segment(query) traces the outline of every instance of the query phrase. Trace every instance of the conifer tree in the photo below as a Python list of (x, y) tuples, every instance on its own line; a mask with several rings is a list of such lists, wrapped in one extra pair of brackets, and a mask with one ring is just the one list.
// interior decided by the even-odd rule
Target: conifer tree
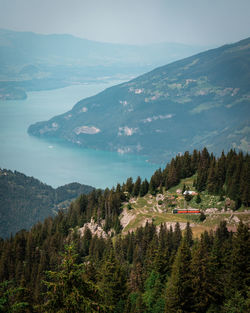
[(184, 178), (192, 176), (194, 173), (193, 168), (192, 170), (191, 157), (188, 151), (187, 150), (184, 154), (182, 159), (183, 159), (181, 166), (182, 168), (181, 174), (181, 178)]
[(200, 153), (199, 154), (197, 150), (194, 150), (191, 156), (191, 168), (193, 173), (195, 173), (197, 170), (199, 161)]
[(142, 178), (138, 177), (135, 183), (133, 188), (132, 195), (136, 197), (138, 196), (140, 192), (141, 183), (141, 179)]
[(129, 295), (125, 311), (124, 313), (145, 313), (145, 307), (143, 303), (142, 294), (138, 292), (133, 292)]
[(188, 221), (186, 226), (185, 233), (185, 239), (187, 242), (190, 248), (193, 244), (193, 235), (192, 230), (190, 226), (190, 224)]
[(206, 241), (204, 235), (198, 244), (195, 248), (193, 252), (191, 264), (191, 273), (192, 277), (191, 280), (193, 296), (192, 298), (193, 302), (193, 312), (205, 313), (212, 304), (218, 304), (218, 299), (220, 298), (222, 290), (222, 285), (216, 279), (217, 275), (215, 275), (213, 264), (213, 260), (209, 254), (209, 248)]
[(181, 243), (174, 261), (172, 269), (171, 276), (167, 284), (166, 291), (165, 313), (187, 312), (191, 311), (192, 288), (191, 285), (191, 275), (190, 268), (191, 256), (190, 249), (188, 243), (184, 238)]
[[(141, 262), (137, 261), (136, 263), (134, 260), (130, 273), (129, 277), (128, 282), (129, 289), (133, 292), (142, 292), (144, 288), (143, 283), (143, 268)], [(136, 256), (136, 253), (135, 254)]]
[(140, 189), (140, 195), (141, 197), (145, 196), (148, 192), (149, 188), (149, 184), (146, 178), (142, 183)]
[(250, 306), (250, 301), (248, 296), (248, 299), (245, 299), (239, 291), (236, 291), (236, 293), (226, 301), (221, 309), (221, 312), (224, 313), (244, 313), (249, 312)]
[(103, 302), (105, 306), (110, 309), (106, 311), (112, 313), (110, 312), (122, 313), (125, 301), (126, 287), (125, 273), (123, 268), (118, 262), (115, 257), (111, 242), (111, 247), (109, 253), (106, 253), (106, 256), (100, 270), (99, 277), (99, 287), (102, 291), (104, 296)]
[(167, 241), (168, 241), (168, 233), (169, 233), (166, 228), (166, 227), (161, 224), (160, 230), (159, 233), (159, 241), (158, 246), (154, 260), (154, 264), (153, 268), (159, 273), (161, 274), (160, 278), (162, 282), (164, 282), (166, 278), (166, 277), (170, 272), (170, 267), (171, 249)]
[(125, 188), (128, 193), (131, 194), (133, 190), (133, 184), (134, 186), (132, 177), (129, 177), (126, 182), (126, 187)]
[(47, 287), (46, 297), (45, 298), (46, 302), (42, 304), (41, 309), (49, 313), (62, 312), (76, 313), (81, 312), (98, 312), (101, 306), (101, 302), (98, 298), (98, 289), (84, 278), (84, 272), (83, 265), (76, 263), (77, 254), (75, 254), (73, 246), (66, 246), (66, 251), (63, 255), (62, 263), (60, 265), (58, 271), (48, 271), (47, 274), (48, 280), (44, 282)]
[(237, 231), (233, 239), (233, 246), (231, 260), (231, 273), (230, 284), (233, 290), (241, 292), (241, 293), (245, 299), (247, 296), (248, 289), (250, 285), (250, 239), (249, 227), (241, 222), (239, 224)]
[(213, 160), (210, 165), (210, 167), (208, 173), (208, 177), (206, 185), (207, 185), (206, 187), (209, 193), (211, 194), (216, 193), (217, 189), (216, 191), (217, 182), (217, 178), (215, 170), (215, 160)]
[(172, 159), (168, 172), (168, 173), (165, 184), (166, 189), (168, 189), (177, 184), (178, 184), (180, 177), (178, 174), (176, 167), (175, 161), (176, 160)]
[(157, 185), (155, 180), (152, 175), (149, 185), (149, 191), (151, 195), (156, 195), (157, 187)]
[(176, 252), (182, 239), (182, 235), (179, 222), (178, 221), (175, 225), (174, 232), (173, 231), (173, 236), (172, 240), (174, 249)]
[(24, 312), (28, 312), (26, 313), (32, 312), (32, 308), (30, 304), (29, 303), (25, 301), (24, 296), (25, 288), (21, 287), (15, 287), (12, 281), (5, 281), (0, 283), (0, 313), (10, 313), (15, 312), (19, 313)]
[(208, 173), (210, 161), (210, 156), (206, 148), (205, 147), (202, 151), (200, 158), (198, 167), (196, 184), (196, 188), (198, 191), (202, 191), (205, 190), (207, 182)]
[(89, 228), (87, 226), (85, 229), (83, 238), (82, 243), (82, 247), (83, 255), (85, 256), (89, 255), (89, 249), (92, 237), (92, 234)]
[(143, 300), (145, 304), (146, 309), (145, 312), (150, 313), (160, 313), (164, 311), (164, 306), (165, 302), (163, 296), (162, 289), (163, 291), (163, 285), (161, 282), (159, 273), (153, 270), (145, 282), (145, 291), (143, 295), (142, 294)]
[(242, 202), (244, 206), (249, 207), (250, 205), (250, 157), (247, 155), (244, 163), (242, 169), (240, 184), (240, 194)]

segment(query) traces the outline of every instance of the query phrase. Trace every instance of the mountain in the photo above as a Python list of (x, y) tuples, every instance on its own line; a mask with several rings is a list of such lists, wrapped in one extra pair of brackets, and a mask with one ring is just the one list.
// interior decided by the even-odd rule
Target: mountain
[(93, 187), (77, 183), (73, 183), (62, 186), (55, 189), (47, 185), (32, 177), (29, 177), (16, 171), (13, 172), (9, 170), (0, 169), (0, 237), (6, 237), (11, 235), (22, 229), (28, 229), (34, 225), (37, 221), (43, 221), (46, 217), (55, 215), (58, 209), (67, 207), (72, 200), (82, 194), (87, 194), (93, 191)]
[[(145, 190), (145, 183), (138, 178), (135, 184), (129, 177), (126, 183), (104, 191), (95, 189), (88, 195), (82, 195), (71, 204), (68, 210), (61, 211), (55, 216), (35, 225), (29, 231), (21, 230), (16, 235), (4, 240), (0, 238), (0, 312), (77, 312), (128, 313), (143, 312), (147, 313), (206, 312), (249, 312), (249, 266), (250, 252), (249, 211), (250, 199), (249, 195), (250, 156), (232, 151), (217, 158), (205, 148), (201, 151), (186, 152), (183, 156), (178, 155), (162, 170), (156, 170)], [(237, 209), (236, 205), (237, 199), (242, 201), (241, 207)]]
[(44, 122), (40, 122), (30, 126), (27, 132), (36, 136), (61, 139), (83, 147), (146, 155), (152, 160), (157, 162), (168, 159), (179, 152), (183, 152), (192, 148), (200, 148), (205, 145), (212, 151), (216, 153), (233, 148), (249, 152), (250, 134), (249, 120), (250, 109), (250, 37), (239, 42), (201, 53), (156, 69), (128, 82), (107, 89), (97, 95), (80, 101), (70, 111)]
[(79, 38), (69, 35), (44, 35), (27, 32), (16, 32), (8, 30), (0, 29), (0, 99), (25, 98), (25, 94), (21, 95), (21, 91), (25, 91), (51, 89), (65, 86), (76, 83), (82, 83), (95, 80), (100, 81), (111, 79), (128, 79), (145, 72), (157, 66), (191, 55), (203, 49), (197, 46), (191, 46), (175, 43), (166, 43), (143, 46), (136, 46), (96, 42)]

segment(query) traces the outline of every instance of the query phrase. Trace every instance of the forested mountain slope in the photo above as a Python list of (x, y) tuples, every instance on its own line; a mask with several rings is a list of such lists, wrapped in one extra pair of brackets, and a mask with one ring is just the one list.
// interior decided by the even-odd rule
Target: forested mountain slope
[(77, 183), (73, 183), (59, 187), (55, 189), (47, 185), (32, 177), (29, 177), (17, 171), (13, 172), (9, 170), (0, 169), (0, 237), (4, 238), (13, 234), (22, 229), (30, 229), (33, 225), (39, 221), (43, 221), (47, 216), (54, 216), (58, 209), (60, 207), (64, 208), (68, 206), (70, 201), (82, 194), (91, 192), (94, 188), (86, 185), (82, 185)]
[(237, 43), (210, 50), (156, 69), (131, 81), (110, 88), (95, 96), (82, 100), (75, 105), (72, 110), (45, 122), (40, 122), (30, 126), (28, 132), (33, 135), (44, 137), (56, 137), (76, 144), (83, 147), (113, 150), (122, 153), (133, 153), (147, 155), (152, 161), (164, 161), (180, 152), (194, 148), (200, 148), (205, 145), (215, 153), (220, 154), (223, 149), (227, 151), (233, 148), (249, 152), (250, 132), (249, 128), (250, 104), (250, 37)]
[[(231, 151), (216, 158), (205, 149), (200, 152), (196, 151), (177, 156), (162, 170), (156, 171), (149, 182), (138, 179), (134, 184), (130, 177), (125, 183), (109, 190), (94, 190), (88, 195), (82, 195), (72, 203), (68, 211), (59, 211), (55, 217), (50, 217), (34, 226), (30, 231), (20, 231), (15, 236), (5, 240), (0, 240), (0, 309), (4, 312), (12, 311), (27, 312), (72, 312), (133, 313), (137, 312), (154, 313), (169, 313), (184, 312), (210, 313), (247, 312), (249, 307), (249, 271), (250, 253), (249, 246), (250, 240), (249, 223), (240, 221), (235, 233), (229, 231), (225, 220), (217, 223), (217, 227), (202, 233), (198, 238), (193, 236), (191, 224), (187, 223), (181, 232), (180, 222), (170, 226), (163, 223), (156, 225), (159, 221), (153, 220), (125, 235), (120, 236), (121, 228), (119, 217), (124, 205), (128, 205), (133, 198), (141, 198), (148, 194), (154, 197), (166, 191), (171, 192), (171, 188), (176, 188), (181, 179), (187, 178), (196, 173), (194, 188), (201, 193), (206, 191), (212, 195), (227, 196), (246, 207), (250, 205), (249, 190), (250, 159), (248, 155)], [(111, 234), (104, 237), (92, 234), (91, 229), (85, 228), (84, 232), (79, 231), (92, 219)]]

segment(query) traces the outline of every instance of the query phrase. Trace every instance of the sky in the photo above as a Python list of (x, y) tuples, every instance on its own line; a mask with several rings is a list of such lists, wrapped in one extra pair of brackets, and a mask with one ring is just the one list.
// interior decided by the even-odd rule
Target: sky
[(97, 41), (130, 44), (146, 44), (160, 42), (176, 42), (197, 45), (217, 45), (234, 42), (250, 36), (250, 0), (0, 0), (0, 28), (22, 31), (30, 31), (43, 34), (60, 33), (65, 33), (88, 39)]

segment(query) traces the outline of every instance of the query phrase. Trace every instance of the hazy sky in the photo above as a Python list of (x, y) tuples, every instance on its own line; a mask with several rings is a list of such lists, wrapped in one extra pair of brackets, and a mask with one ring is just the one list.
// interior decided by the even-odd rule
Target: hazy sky
[(218, 45), (233, 42), (250, 36), (250, 0), (0, 0), (0, 28), (4, 28), (21, 31), (31, 31), (39, 33), (67, 33), (85, 38), (100, 41), (139, 44), (155, 42), (177, 42), (206, 45)]

